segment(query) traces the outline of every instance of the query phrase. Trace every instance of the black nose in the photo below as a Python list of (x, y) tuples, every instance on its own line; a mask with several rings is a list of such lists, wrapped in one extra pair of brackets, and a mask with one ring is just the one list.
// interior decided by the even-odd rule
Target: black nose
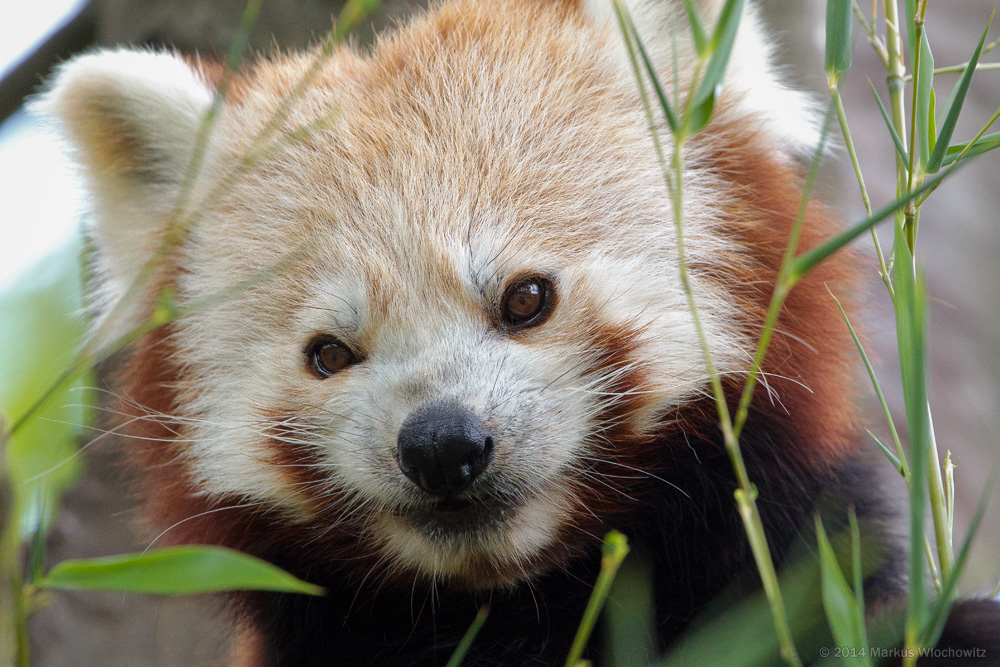
[(418, 409), (409, 415), (400, 429), (397, 442), (397, 460), (400, 468), (406, 476), (426, 491), (440, 495), (456, 494), (467, 488), (486, 467), (492, 454), (493, 442), (480, 421), (469, 411), (455, 405), (430, 405)]

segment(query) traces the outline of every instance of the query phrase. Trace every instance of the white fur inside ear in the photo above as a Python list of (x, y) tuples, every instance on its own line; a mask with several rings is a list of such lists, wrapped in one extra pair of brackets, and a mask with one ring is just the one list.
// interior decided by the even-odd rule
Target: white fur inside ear
[(61, 65), (48, 90), (33, 105), (33, 111), (44, 117), (65, 138), (88, 186), (93, 217), (91, 232), (98, 249), (98, 265), (105, 291), (97, 300), (104, 303), (115, 299), (131, 284), (156, 247), (192, 156), (202, 118), (212, 103), (214, 91), (186, 62), (174, 54), (121, 49), (97, 52), (79, 57)]
[[(751, 114), (758, 120), (759, 126), (788, 151), (794, 153), (807, 153), (816, 147), (819, 137), (819, 108), (804, 92), (785, 87), (773, 64), (774, 41), (766, 38), (755, 6), (749, 1), (744, 10), (738, 35), (731, 54), (723, 85), (728, 97), (737, 101), (738, 113)], [(625, 0), (625, 4), (646, 47), (664, 79), (671, 76), (675, 39), (680, 71), (685, 71), (695, 61), (686, 9), (682, 0)], [(583, 0), (584, 11), (595, 21), (618, 33), (619, 29), (611, 0)], [(725, 0), (696, 0), (696, 5), (706, 31), (711, 30)]]

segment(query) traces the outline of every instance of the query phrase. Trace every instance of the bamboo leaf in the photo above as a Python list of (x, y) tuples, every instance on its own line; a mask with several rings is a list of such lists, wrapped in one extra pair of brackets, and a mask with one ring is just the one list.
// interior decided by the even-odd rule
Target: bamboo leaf
[(704, 128), (710, 122), (718, 96), (721, 91), (721, 83), (711, 94), (706, 97), (699, 103), (692, 106), (688, 111), (688, 115), (685, 119), (685, 123), (684, 128), (686, 132), (691, 133), (697, 132)]
[(708, 65), (700, 82), (692, 104), (692, 108), (701, 108), (704, 112), (706, 100), (710, 97), (714, 97), (718, 88), (722, 83), (735, 40), (746, 0), (726, 0), (720, 14), (714, 30), (709, 49), (712, 53)]
[(866, 431), (874, 442), (878, 445), (890, 462), (897, 470), (902, 476), (903, 474), (902, 464), (899, 458), (888, 449), (871, 430), (866, 429)]
[(818, 264), (865, 232), (909, 203), (935, 187), (955, 169), (966, 163), (964, 160), (931, 178), (927, 179), (917, 188), (875, 212), (869, 217), (854, 225), (820, 245), (797, 256), (793, 262), (790, 275), (796, 280), (804, 275)]
[(827, 0), (826, 25), (825, 69), (830, 78), (837, 77), (843, 72), (848, 70), (851, 65), (853, 46), (852, 33), (853, 19), (852, 15), (853, 5), (853, 0)]
[(615, 579), (603, 612), (601, 646), (602, 663), (619, 667), (645, 667), (655, 663), (659, 653), (654, 594), (654, 577), (653, 564), (639, 557), (630, 557), (624, 561)]
[(841, 569), (834, 551), (821, 520), (817, 515), (815, 520), (817, 535), (821, 573), (821, 592), (824, 607), (831, 631), (838, 646), (856, 650), (846, 651), (843, 660), (849, 664), (860, 665), (872, 665), (865, 650), (868, 645), (865, 629), (863, 612), (859, 619), (858, 614), (858, 603)]
[(689, 22), (691, 29), (696, 52), (699, 58), (703, 58), (707, 55), (709, 46), (708, 40), (699, 14), (693, 0), (685, 0)]
[(662, 86), (655, 68), (640, 38), (630, 15), (623, 6), (623, 17), (628, 29), (628, 36), (633, 41), (641, 57), (665, 118), (672, 132), (676, 135), (679, 131), (680, 125)]
[(931, 121), (933, 114), (932, 98), (933, 94), (934, 64), (934, 58), (927, 38), (926, 31), (922, 31), (919, 45), (919, 67), (914, 81), (917, 107), (915, 111), (917, 139), (919, 146), (919, 156), (922, 164), (927, 164), (931, 153), (934, 129)]
[(928, 126), (929, 138), (928, 144), (932, 151), (936, 145), (937, 139), (936, 101), (936, 95), (934, 87), (930, 91), (929, 114)]
[(108, 590), (128, 592), (163, 594), (189, 594), (235, 590), (261, 590), (320, 595), (324, 593), (322, 588), (302, 581), (271, 564), (247, 554), (225, 548), (205, 546), (181, 546), (142, 553), (101, 558), (64, 561), (58, 564), (45, 576), (36, 582), (40, 588), (79, 590)]
[(861, 536), (855, 508), (849, 507), (849, 519), (851, 542), (853, 585), (853, 592), (855, 600), (855, 629), (867, 647), (868, 641), (866, 623), (864, 592), (864, 565), (861, 552)]
[(80, 436), (91, 414), (83, 406), (90, 397), (81, 387), (94, 385), (94, 380), (88, 375), (71, 384), (65, 383), (52, 390), (53, 381), (63, 376), (85, 334), (86, 324), (77, 314), (83, 311), (80, 266), (81, 241), (78, 236), (73, 241), (28, 269), (14, 282), (0, 291), (0, 413), (14, 420), (2, 424), (6, 445), (0, 453), (0, 470), (4, 470), (9, 478), (19, 540), (26, 540), (37, 534), (41, 537), (53, 514), (58, 511), (61, 495), (76, 482), (81, 461), (76, 455)]
[[(982, 137), (971, 146), (962, 159), (966, 159), (994, 149), (1000, 146), (1000, 133), (994, 133)], [(946, 166), (954, 162), (958, 157), (968, 146), (968, 142), (957, 144), (948, 147), (943, 164)]]
[(875, 88), (871, 81), (869, 81), (875, 100), (889, 131), (897, 152), (905, 165), (909, 162), (908, 153), (905, 148), (900, 137), (892, 123), (888, 113)]
[(928, 160), (926, 169), (927, 173), (935, 173), (940, 169), (966, 97), (988, 32), (995, 14), (994, 10), (970, 60), (957, 85), (949, 108), (938, 134), (938, 141)]
[(915, 21), (916, 15), (916, 0), (905, 0), (904, 5), (904, 14), (906, 25), (907, 42), (910, 59), (910, 70), (914, 69), (913, 64), (913, 60), (915, 55), (916, 43), (916, 25)]

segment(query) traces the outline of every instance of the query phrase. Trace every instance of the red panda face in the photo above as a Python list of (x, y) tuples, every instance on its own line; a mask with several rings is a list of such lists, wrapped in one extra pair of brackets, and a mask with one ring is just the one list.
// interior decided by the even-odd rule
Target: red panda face
[[(555, 563), (630, 503), (629, 485), (652, 474), (641, 470), (642, 456), (680, 409), (707, 389), (703, 359), (679, 278), (673, 214), (627, 63), (613, 27), (555, 4), (525, 3), (514, 22), (470, 2), (416, 22), (366, 56), (339, 50), (295, 101), (282, 132), (311, 127), (305, 137), (261, 151), (255, 143), (313, 58), (291, 55), (258, 64), (240, 77), (213, 133), (191, 202), (220, 197), (202, 211), (179, 246), (171, 279), (179, 304), (193, 306), (169, 327), (169, 377), (155, 381), (168, 389), (176, 464), (192, 497), (258, 508), (299, 529), (309, 544), (338, 539), (340, 552), (375, 560), (381, 569), (477, 586), (510, 584)], [(75, 61), (48, 102), (80, 145), (96, 194), (106, 302), (118, 296), (158, 241), (180, 186), (197, 125), (212, 96), (200, 71), (171, 56), (118, 52)], [(705, 164), (715, 145), (692, 143), (686, 180), (687, 256), (693, 268), (693, 288), (714, 358), (722, 374), (745, 369), (749, 335), (726, 279), (751, 262), (722, 225), (739, 189)], [(180, 93), (165, 98), (143, 73), (152, 62)], [(144, 103), (170, 118), (148, 127)], [(719, 116), (736, 124), (744, 111), (733, 106)], [(137, 210), (151, 223), (145, 228), (130, 226)], [(117, 114), (95, 113), (117, 104)], [(112, 134), (131, 139), (110, 145)]]
[[(297, 195), (284, 191), (262, 171), (253, 187), (255, 201), (273, 196), (271, 214), (309, 247), (299, 262), (262, 285), (177, 323), (176, 339), (186, 364), (180, 384), (192, 388), (201, 421), (191, 424), (191, 466), (200, 487), (220, 496), (243, 496), (287, 510), (295, 521), (361, 521), (363, 540), (394, 566), (434, 576), (480, 579), (482, 569), (519, 573), (580, 522), (589, 502), (612, 505), (622, 491), (613, 483), (588, 500), (587, 487), (608, 484), (595, 462), (622, 458), (616, 475), (635, 476), (621, 440), (650, 436), (669, 411), (699, 391), (703, 378), (695, 337), (670, 261), (671, 237), (649, 225), (640, 240), (602, 238), (600, 226), (612, 226), (616, 211), (579, 211), (577, 219), (562, 217), (580, 203), (553, 201), (546, 220), (526, 219), (493, 192), (428, 183), (418, 206), (401, 207), (378, 179), (364, 184), (371, 196), (391, 201), (377, 213), (380, 231), (373, 231), (369, 199), (341, 198), (335, 183), (296, 184)], [(199, 298), (222, 286), (203, 287), (238, 246), (253, 247), (260, 222), (227, 220), (194, 232), (190, 252), (199, 256), (177, 282), (183, 293)], [(737, 336), (723, 325), (724, 302), (717, 297), (710, 319), (719, 339)], [(249, 275), (282, 257), (263, 247), (248, 253), (257, 263), (244, 269)], [(322, 146), (312, 158), (320, 164), (338, 151), (336, 144)], [(568, 248), (554, 231), (592, 238)], [(338, 200), (321, 211), (307, 193)], [(423, 157), (447, 165), (454, 155)], [(521, 193), (542, 175), (518, 183)], [(274, 210), (293, 201), (296, 211)]]

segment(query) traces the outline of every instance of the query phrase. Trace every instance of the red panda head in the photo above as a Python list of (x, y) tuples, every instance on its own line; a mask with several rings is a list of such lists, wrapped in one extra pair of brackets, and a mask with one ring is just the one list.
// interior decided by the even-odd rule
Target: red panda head
[[(682, 433), (693, 405), (704, 414), (708, 375), (680, 280), (672, 208), (618, 31), (607, 17), (567, 3), (512, 0), (501, 4), (463, 1), (446, 4), (379, 43), (370, 54), (338, 49), (305, 88), (296, 87), (321, 55), (288, 55), (258, 62), (239, 73), (211, 131), (199, 146), (200, 128), (214, 96), (211, 67), (163, 53), (112, 51), (86, 56), (65, 66), (42, 105), (63, 125), (94, 194), (98, 319), (107, 318), (177, 220), (190, 225), (156, 275), (175, 293), (181, 316), (133, 347), (120, 392), (135, 417), (132, 446), (147, 473), (150, 514), (175, 539), (218, 542), (251, 550), (265, 538), (383, 574), (419, 575), (474, 586), (509, 584), (556, 565), (636, 503), (635, 493), (683, 494), (685, 490), (657, 481), (654, 451)], [(749, 16), (712, 130), (689, 142), (685, 180), (685, 239), (694, 295), (716, 365), (723, 375), (745, 372), (796, 198), (792, 159), (811, 133), (803, 100), (778, 86)], [(670, 82), (674, 69), (669, 24), (677, 8), (645, 9), (651, 47)], [(120, 335), (150, 313), (140, 305), (119, 309), (106, 329)], [(693, 56), (681, 37), (674, 85), (682, 90)], [(204, 148), (203, 161), (191, 185), (192, 155)]]

